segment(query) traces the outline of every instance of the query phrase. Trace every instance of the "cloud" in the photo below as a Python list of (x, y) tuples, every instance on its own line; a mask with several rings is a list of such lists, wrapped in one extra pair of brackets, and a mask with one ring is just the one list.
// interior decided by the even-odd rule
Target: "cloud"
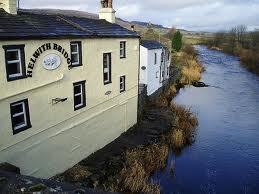
[[(249, 28), (253, 28), (259, 25), (259, 0), (191, 0), (145, 0), (147, 1), (139, 0), (114, 0), (114, 7), (116, 10), (116, 16), (126, 20), (137, 20), (161, 24), (169, 27), (174, 26), (191, 30), (201, 30), (212, 31), (228, 29), (234, 25), (243, 24), (248, 25)], [(67, 0), (21, 0), (21, 6), (25, 8), (43, 8), (66, 9), (71, 9), (97, 13), (100, 5), (99, 0), (75, 0), (71, 1)]]

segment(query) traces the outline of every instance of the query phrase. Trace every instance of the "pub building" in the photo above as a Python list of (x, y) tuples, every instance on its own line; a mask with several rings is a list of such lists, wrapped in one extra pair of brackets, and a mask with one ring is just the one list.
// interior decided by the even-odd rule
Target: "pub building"
[(99, 14), (99, 19), (90, 19), (85, 17), (73, 16), (64, 14), (46, 13), (42, 10), (38, 12), (32, 12), (28, 10), (17, 10), (17, 0), (1, 0), (0, 7), (0, 149), (0, 163), (7, 162), (20, 168), (22, 174), (43, 178), (48, 178), (64, 171), (73, 166), (94, 152), (108, 144), (137, 123), (138, 80), (139, 58), (139, 37), (137, 33), (115, 24), (115, 12), (112, 5), (112, 0), (101, 1), (101, 8)]

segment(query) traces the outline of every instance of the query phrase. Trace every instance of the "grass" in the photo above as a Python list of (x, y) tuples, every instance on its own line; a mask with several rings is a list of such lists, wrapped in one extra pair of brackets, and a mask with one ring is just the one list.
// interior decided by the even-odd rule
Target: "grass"
[(179, 59), (181, 64), (182, 64), (182, 74), (181, 78), (180, 83), (184, 85), (191, 85), (193, 82), (198, 81), (201, 79), (201, 75), (204, 70), (203, 66), (201, 64), (198, 60), (197, 57), (195, 57), (184, 52), (183, 52)]
[(186, 107), (182, 105), (178, 105), (173, 102), (172, 102), (170, 107), (173, 112), (175, 113), (176, 117), (174, 125), (172, 129), (167, 134), (163, 136), (162, 141), (168, 144), (176, 151), (181, 151), (184, 147), (189, 145), (193, 143), (195, 139), (196, 129), (198, 125), (198, 120), (196, 116), (191, 110), (191, 109)]
[(139, 193), (160, 193), (160, 186), (149, 182), (149, 178), (155, 170), (165, 168), (169, 150), (168, 146), (159, 144), (153, 144), (146, 147), (141, 147), (127, 151), (126, 154), (126, 166), (122, 169), (119, 180), (119, 185), (120, 191), (124, 192)]

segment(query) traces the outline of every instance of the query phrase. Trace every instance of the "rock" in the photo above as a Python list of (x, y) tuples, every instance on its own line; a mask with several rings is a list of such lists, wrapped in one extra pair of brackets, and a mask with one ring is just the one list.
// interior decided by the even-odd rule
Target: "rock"
[(29, 188), (29, 192), (38, 192), (43, 191), (48, 187), (43, 184), (37, 184), (35, 185), (34, 185)]
[(4, 171), (13, 173), (18, 174), (20, 174), (20, 168), (17, 167), (11, 164), (7, 163), (1, 163), (0, 166), (0, 171)]
[(194, 82), (191, 84), (195, 87), (206, 87), (210, 86), (208, 85), (203, 82), (195, 81), (197, 82)]

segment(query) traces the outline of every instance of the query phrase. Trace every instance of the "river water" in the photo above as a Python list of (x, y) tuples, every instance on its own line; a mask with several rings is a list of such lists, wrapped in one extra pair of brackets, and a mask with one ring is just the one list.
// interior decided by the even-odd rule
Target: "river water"
[[(242, 67), (237, 57), (230, 56), (218, 51), (210, 50), (202, 46), (195, 46), (199, 53), (200, 60), (206, 68), (206, 72), (203, 75), (202, 81), (211, 86), (207, 88), (197, 88), (191, 87), (182, 89), (175, 100), (178, 104), (182, 104), (191, 107), (194, 112), (197, 113), (199, 120), (199, 126), (195, 143), (191, 146), (185, 149), (181, 154), (177, 156), (171, 153), (168, 160), (168, 165), (165, 170), (156, 172), (153, 178), (154, 182), (159, 183), (162, 188), (162, 193), (201, 194), (199, 193), (240, 194), (259, 194), (259, 77), (249, 72)], [(174, 173), (170, 170), (174, 165)]]

